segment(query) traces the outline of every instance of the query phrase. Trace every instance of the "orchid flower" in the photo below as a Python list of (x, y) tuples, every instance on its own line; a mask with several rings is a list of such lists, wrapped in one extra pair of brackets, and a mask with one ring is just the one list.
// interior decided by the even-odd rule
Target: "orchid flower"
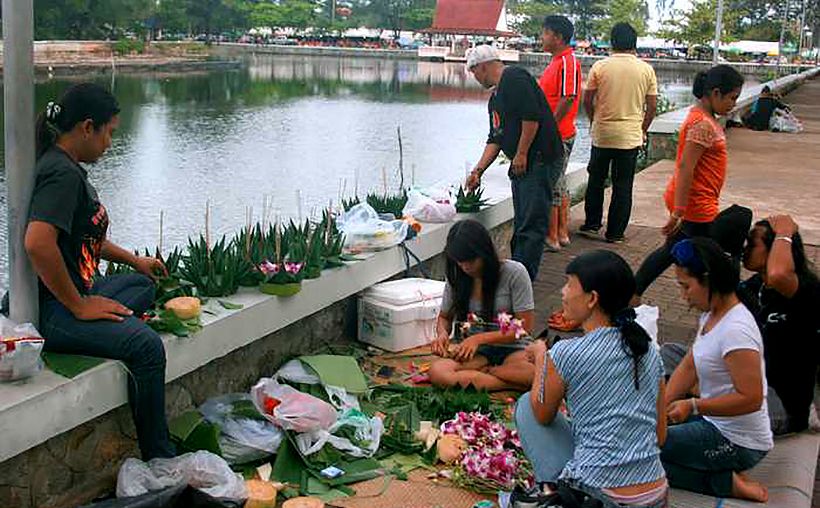
[(263, 261), (258, 267), (261, 272), (266, 275), (274, 275), (280, 272), (280, 266), (267, 260)]
[(298, 274), (301, 270), (303, 266), (303, 263), (291, 262), (284, 262), (284, 268), (286, 272), (292, 275)]

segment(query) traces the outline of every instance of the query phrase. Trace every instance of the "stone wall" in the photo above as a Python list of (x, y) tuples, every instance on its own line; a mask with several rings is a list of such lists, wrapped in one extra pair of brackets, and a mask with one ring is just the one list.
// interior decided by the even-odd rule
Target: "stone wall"
[[(125, 458), (139, 456), (135, 431), (128, 406), (123, 406), (51, 439), (42, 444), (0, 464), (0, 508), (73, 508), (114, 490), (119, 466)], [(269, 376), (289, 358), (315, 351), (328, 344), (350, 343), (357, 334), (356, 297), (351, 297), (334, 304), (302, 320), (212, 362), (166, 385), (166, 412), (170, 419), (198, 406), (210, 397), (232, 392), (246, 392), (260, 377)], [(501, 255), (508, 256), (512, 225), (508, 222), (491, 232)], [(439, 255), (422, 264), (432, 278), (444, 279), (444, 256)], [(418, 268), (412, 268), (410, 276), (420, 276)]]

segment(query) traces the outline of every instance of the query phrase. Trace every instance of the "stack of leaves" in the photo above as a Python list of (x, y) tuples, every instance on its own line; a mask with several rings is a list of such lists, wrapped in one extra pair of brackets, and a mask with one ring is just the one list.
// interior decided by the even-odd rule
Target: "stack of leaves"
[(455, 207), (458, 213), (477, 213), (488, 204), (488, 201), (483, 198), (483, 188), (479, 187), (466, 192), (464, 187), (460, 186), (457, 194)]
[(274, 254), (273, 249), (272, 235), (268, 232), (263, 230), (261, 224), (257, 223), (255, 226), (243, 228), (234, 238), (232, 242), (234, 248), (244, 261), (246, 271), (246, 275), (240, 280), (240, 285), (246, 287), (256, 287), (264, 278), (257, 268), (259, 264), (268, 259), (273, 259)]
[(199, 316), (188, 319), (183, 319), (171, 310), (157, 308), (147, 313), (147, 324), (152, 328), (159, 333), (170, 333), (178, 337), (189, 337), (202, 329), (201, 321)]
[(212, 297), (227, 296), (237, 293), (240, 281), (246, 277), (249, 269), (241, 255), (227, 242), (224, 236), (211, 247), (208, 242), (201, 234), (198, 242), (189, 239), (187, 255), (183, 259), (183, 266), (180, 272), (183, 280), (190, 282), (196, 289), (197, 296)]
[[(385, 194), (369, 193), (366, 198), (366, 202), (379, 214), (391, 214), (397, 219), (403, 217), (403, 211), (408, 199), (407, 191), (402, 190), (395, 194)], [(353, 198), (341, 201), (345, 211), (360, 203), (358, 196)]]

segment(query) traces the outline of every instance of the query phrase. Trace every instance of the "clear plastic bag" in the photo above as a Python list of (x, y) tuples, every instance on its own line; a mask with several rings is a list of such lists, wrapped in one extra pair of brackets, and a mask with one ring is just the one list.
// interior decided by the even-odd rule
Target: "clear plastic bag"
[[(452, 200), (442, 195), (442, 191), (428, 194), (414, 189), (409, 192), (407, 202), (403, 210), (403, 215), (412, 217), (420, 222), (437, 223), (446, 223), (452, 221), (455, 217), (457, 212)], [(441, 195), (437, 198), (432, 196)]]
[[(296, 444), (302, 454), (308, 456), (319, 451), (328, 444), (354, 457), (372, 457), (378, 450), (384, 429), (382, 419), (375, 417), (369, 418), (359, 410), (349, 409), (342, 414), (334, 425), (328, 430), (321, 430), (300, 434), (295, 437)], [(334, 435), (341, 427), (355, 427), (354, 435), (358, 445), (353, 443), (350, 439)]]
[(641, 305), (635, 309), (636, 315), (636, 321), (647, 333), (650, 337), (655, 348), (659, 350), (658, 337), (658, 330), (659, 308), (654, 306), (645, 305)]
[(400, 220), (386, 221), (380, 219), (376, 211), (366, 203), (360, 203), (349, 210), (339, 218), (338, 225), (345, 237), (345, 248), (353, 252), (374, 251), (395, 247), (407, 238), (408, 224)]
[[(274, 379), (279, 380), (283, 380), (292, 383), (301, 384), (316, 385), (322, 383), (319, 377), (313, 370), (298, 359), (292, 359), (285, 364), (274, 374)], [(323, 385), (331, 404), (337, 409), (343, 410), (360, 408), (358, 400), (354, 395), (348, 394), (345, 388)]]
[(231, 470), (227, 462), (217, 455), (206, 451), (199, 451), (168, 459), (152, 459), (147, 464), (137, 459), (127, 459), (119, 471), (117, 485), (117, 497), (129, 497), (141, 495), (148, 492), (176, 485), (186, 484), (216, 498), (238, 500), (247, 498), (247, 491), (242, 477)]
[[(283, 429), (299, 432), (309, 432), (329, 429), (336, 423), (337, 415), (333, 406), (311, 395), (303, 393), (290, 386), (281, 384), (271, 378), (263, 378), (250, 390), (253, 401), (258, 410), (269, 420)], [(271, 399), (277, 401), (271, 412), (266, 409), (266, 402)]]
[(792, 113), (786, 110), (778, 108), (773, 113), (770, 119), (770, 130), (775, 132), (794, 133), (802, 132), (803, 128), (802, 122), (795, 117)]
[(39, 333), (31, 323), (19, 325), (4, 317), (0, 316), (0, 381), (14, 381), (24, 379), (35, 375), (43, 370), (43, 363), (41, 357), (44, 341)]
[(252, 402), (251, 396), (246, 393), (242, 394), (229, 394), (207, 400), (199, 409), (206, 420), (219, 426), (221, 433), (219, 437), (219, 443), (222, 456), (229, 464), (243, 464), (267, 457), (276, 453), (284, 437), (283, 431), (270, 421), (235, 416), (233, 412), (236, 403), (242, 401)]

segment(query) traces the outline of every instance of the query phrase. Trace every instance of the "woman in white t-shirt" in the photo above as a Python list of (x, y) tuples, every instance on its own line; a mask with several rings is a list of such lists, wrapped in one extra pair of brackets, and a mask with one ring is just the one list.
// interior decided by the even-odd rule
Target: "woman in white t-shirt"
[[(762, 338), (753, 315), (738, 299), (735, 290), (739, 281), (739, 274), (728, 257), (714, 241), (704, 238), (682, 240), (673, 247), (677, 278), (688, 305), (704, 312), (699, 321), (699, 329), (694, 344), (670, 378), (666, 391), (667, 417), (670, 425), (661, 456), (671, 486), (719, 497), (733, 497), (766, 503), (768, 496), (766, 487), (745, 477), (742, 472), (750, 469), (760, 461), (773, 446), (768, 417), (765, 370)], [(700, 397), (685, 398), (699, 386)]]

